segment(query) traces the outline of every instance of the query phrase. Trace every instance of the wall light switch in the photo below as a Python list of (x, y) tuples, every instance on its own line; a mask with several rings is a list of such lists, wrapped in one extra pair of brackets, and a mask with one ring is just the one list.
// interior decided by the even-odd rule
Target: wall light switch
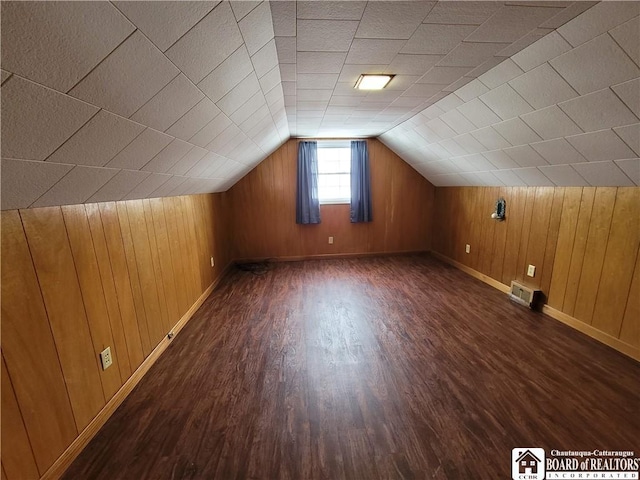
[(467, 244), (465, 246), (465, 251), (468, 255), (470, 252), (470, 246), (471, 245)]
[(334, 238), (333, 236), (329, 236), (328, 238), (328, 242), (329, 244), (333, 244), (334, 242)]
[(528, 266), (527, 275), (530, 277), (534, 277), (535, 275), (535, 271), (536, 267), (534, 265), (530, 265)]

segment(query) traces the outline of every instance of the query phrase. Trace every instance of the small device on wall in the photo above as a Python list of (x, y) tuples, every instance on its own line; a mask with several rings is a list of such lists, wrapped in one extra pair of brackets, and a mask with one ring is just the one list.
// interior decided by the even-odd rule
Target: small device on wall
[(491, 214), (491, 218), (492, 218), (499, 221), (503, 221), (505, 219), (506, 211), (506, 203), (505, 198), (501, 197), (497, 200), (495, 207), (495, 211)]

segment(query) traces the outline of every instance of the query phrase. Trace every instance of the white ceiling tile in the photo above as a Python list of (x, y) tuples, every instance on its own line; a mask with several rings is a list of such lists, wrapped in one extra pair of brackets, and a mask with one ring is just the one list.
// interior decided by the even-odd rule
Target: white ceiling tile
[(593, 131), (636, 123), (638, 118), (628, 109), (610, 89), (606, 88), (605, 89), (564, 102), (559, 104), (559, 107), (577, 124), (585, 131)]
[(331, 98), (332, 90), (298, 90), (297, 100), (298, 102), (321, 101), (327, 101)]
[(68, 96), (13, 75), (3, 84), (1, 99), (1, 133), (2, 153), (5, 157), (22, 159), (43, 160), (71, 136), (100, 109)]
[(527, 32), (537, 27), (542, 23), (555, 15), (559, 11), (555, 8), (524, 6), (505, 6), (468, 36), (466, 40), (470, 42), (497, 42), (507, 43), (514, 42), (522, 37), (523, 33)]
[(587, 186), (590, 184), (582, 177), (577, 172), (571, 165), (552, 165), (548, 166), (543, 166), (539, 167), (542, 172), (548, 178), (557, 186), (570, 186), (574, 187), (579, 186)]
[(534, 167), (529, 167), (527, 168), (513, 169), (512, 172), (520, 178), (526, 185), (531, 186), (554, 186), (554, 183), (545, 176), (538, 168)]
[(199, 161), (206, 155), (209, 153), (206, 149), (195, 146), (183, 157), (174, 165), (169, 169), (168, 174), (177, 175), (184, 175), (188, 171)]
[(204, 98), (187, 113), (166, 130), (166, 133), (183, 140), (187, 140), (192, 137), (221, 112), (210, 99)]
[(408, 39), (432, 8), (436, 2), (424, 2), (399, 1), (395, 2), (368, 2), (356, 34), (356, 38), (375, 38), (398, 39)]
[(182, 158), (193, 148), (193, 145), (179, 139), (175, 139), (170, 143), (161, 151), (156, 155), (146, 164), (140, 169), (143, 170), (159, 173), (163, 173), (167, 172)]
[(275, 39), (278, 56), (278, 60), (280, 64), (296, 64), (296, 53), (297, 37), (276, 37)]
[(454, 130), (459, 134), (464, 134), (476, 129), (475, 125), (472, 123), (456, 109), (452, 109), (441, 116), (440, 119), (450, 126)]
[(468, 102), (487, 92), (488, 92), (488, 88), (478, 79), (474, 79), (457, 90), (456, 91), (456, 95), (461, 98), (464, 102)]
[(475, 25), (479, 25), (483, 23), (487, 20), (502, 6), (502, 2), (490, 1), (475, 1), (453, 2), (439, 1), (425, 18), (424, 23), (434, 23), (456, 25), (466, 24)]
[(281, 64), (279, 65), (281, 80), (283, 82), (295, 82), (296, 78), (296, 74), (297, 64)]
[(479, 97), (482, 101), (504, 120), (508, 119), (533, 111), (533, 108), (512, 88), (508, 84), (504, 84)]
[(462, 171), (475, 172), (480, 171), (495, 170), (495, 167), (481, 154), (475, 154), (466, 156), (451, 160), (458, 165), (458, 168)]
[(516, 41), (506, 46), (495, 54), (498, 57), (510, 57), (533, 44), (554, 30), (539, 28), (531, 31)]
[(173, 139), (173, 137), (152, 129), (148, 128), (138, 136), (109, 162), (106, 166), (112, 168), (124, 168), (134, 170), (140, 169), (170, 143)]
[(11, 75), (12, 74), (4, 70), (0, 70), (0, 85), (4, 83)]
[(469, 153), (477, 153), (486, 151), (487, 149), (470, 134), (468, 133), (455, 138), (458, 143)]
[(435, 66), (428, 71), (425, 75), (418, 80), (418, 83), (448, 85), (462, 77), (472, 69), (469, 67), (447, 67)]
[(261, 89), (255, 73), (252, 73), (244, 79), (215, 104), (227, 115), (230, 115), (243, 105), (247, 101)]
[[(401, 52), (405, 54), (433, 54), (446, 55), (456, 47), (478, 27), (470, 25), (452, 25), (422, 24), (413, 34), (402, 48)], [(388, 4), (393, 8), (393, 3)]]
[(277, 53), (274, 39), (272, 39), (256, 53), (252, 55), (251, 60), (253, 64), (256, 75), (260, 78), (267, 74), (271, 70), (278, 65)]
[(344, 52), (349, 51), (355, 32), (358, 26), (358, 21), (313, 20), (297, 20), (297, 51), (311, 51)]
[(635, 186), (631, 180), (614, 162), (608, 161), (601, 162), (593, 162), (577, 164), (573, 166), (584, 179), (592, 186)]
[(210, 73), (198, 83), (198, 87), (214, 102), (218, 101), (246, 77), (253, 72), (253, 65), (244, 45), (242, 45)]
[(459, 145), (454, 139), (448, 139), (441, 142), (440, 145), (448, 151), (453, 157), (457, 157), (467, 154), (466, 150)]
[(588, 161), (576, 149), (563, 138), (556, 139), (540, 142), (532, 143), (530, 146), (538, 152), (548, 163), (553, 165), (581, 163)]
[(189, 139), (189, 142), (200, 147), (204, 147), (210, 143), (213, 139), (232, 124), (231, 120), (226, 115), (222, 113), (218, 115), (200, 130), (195, 135)]
[[(281, 81), (280, 72), (278, 65), (276, 65), (272, 70), (268, 72), (263, 76), (259, 80), (260, 85), (263, 92), (269, 92), (279, 86)], [(283, 95), (281, 86), (277, 89), (281, 97)]]
[(500, 43), (477, 43), (465, 42), (458, 45), (439, 62), (439, 66), (458, 66), (477, 67), (493, 57), (494, 54), (506, 46), (506, 44)]
[(458, 107), (459, 111), (467, 118), (478, 128), (482, 128), (501, 121), (501, 119), (478, 98), (472, 100), (463, 104)]
[(283, 81), (282, 83), (283, 95), (286, 96), (295, 97), (297, 92), (296, 91), (296, 82), (294, 81)]
[(490, 127), (485, 127), (485, 128), (471, 132), (472, 137), (473, 136), (482, 144), (489, 150), (493, 150), (502, 148), (506, 148), (512, 145), (502, 137), (494, 130)]
[(495, 124), (492, 127), (513, 145), (523, 145), (542, 140), (532, 129), (523, 122), (520, 118), (517, 117), (507, 121)]
[(541, 27), (556, 29), (574, 18), (597, 3), (597, 1), (575, 1), (569, 6), (563, 9), (559, 9), (559, 13), (549, 19), (539, 26)]
[(506, 59), (499, 64), (480, 76), (479, 76), (478, 80), (488, 87), (489, 89), (493, 89), (521, 75), (524, 73), (520, 67), (514, 63), (512, 59)]
[(297, 89), (333, 89), (338, 79), (338, 74), (305, 74), (297, 73)]
[(42, 207), (63, 205), (78, 204), (83, 203), (119, 172), (117, 169), (101, 168), (84, 166), (76, 166), (31, 205), (34, 207)]
[[(443, 57), (440, 55), (420, 55), (398, 54), (388, 66), (378, 71), (377, 73), (389, 73), (397, 75), (422, 75), (434, 66)], [(390, 84), (385, 88), (391, 88)], [(370, 73), (368, 72), (360, 72), (363, 73)]]
[(640, 16), (636, 16), (636, 17), (610, 31), (610, 35), (614, 38), (617, 43), (634, 61), (638, 65), (640, 65)]
[(393, 107), (407, 107), (411, 108), (416, 107), (420, 105), (424, 102), (424, 97), (415, 97), (403, 96), (405, 97), (400, 97), (393, 101), (390, 106)]
[(140, 33), (136, 31), (101, 63), (69, 92), (72, 96), (96, 105), (123, 116), (128, 117), (141, 107), (173, 79), (178, 75), (179, 71), (155, 46)]
[(223, 155), (224, 150), (227, 145), (242, 133), (241, 131), (236, 125), (232, 124), (222, 132), (211, 142), (207, 145), (206, 149), (215, 153)]
[(636, 156), (632, 150), (611, 130), (605, 130), (566, 137), (566, 138), (573, 146), (577, 150), (590, 162), (605, 161), (630, 158), (634, 158)]
[(640, 119), (640, 78), (638, 78), (613, 87), (612, 88), (616, 94), (635, 115)]
[(528, 71), (572, 49), (570, 44), (555, 31), (553, 31), (526, 48), (517, 53), (512, 57), (512, 61), (520, 67), (523, 71)]
[(346, 57), (346, 53), (336, 52), (297, 52), (297, 71), (300, 73), (330, 73), (339, 74), (341, 71)]
[(165, 131), (205, 97), (202, 92), (183, 75), (180, 74), (175, 78), (142, 107), (130, 117), (133, 120), (161, 131)]
[(167, 57), (173, 61), (187, 77), (197, 84), (243, 44), (243, 39), (228, 2), (222, 2), (166, 51)]
[(270, 5), (274, 31), (275, 36), (296, 36), (296, 2), (292, 1), (275, 1), (273, 2), (269, 2)]
[(437, 118), (428, 122), (427, 122), (426, 126), (434, 132), (438, 136), (443, 139), (452, 138), (458, 134), (439, 118)]
[(445, 111), (445, 112), (455, 108), (465, 103), (454, 93), (450, 93), (442, 97), (437, 103), (438, 107)]
[[(475, 80), (475, 78), (469, 77), (462, 77), (450, 84), (443, 89), (443, 92), (454, 92), (454, 91), (459, 93), (460, 88), (465, 86), (471, 82)], [(484, 85), (480, 84), (485, 89)]]
[(451, 174), (445, 174), (430, 176), (428, 179), (433, 185), (438, 186), (465, 186), (469, 185), (468, 181), (459, 174), (457, 173), (453, 173)]
[(222, 157), (214, 153), (210, 152), (197, 162), (193, 166), (185, 175), (192, 177), (199, 177), (206, 171), (214, 165), (218, 165), (220, 163), (224, 161), (224, 157)]
[(574, 47), (586, 42), (599, 35), (640, 14), (640, 4), (637, 2), (599, 2), (599, 3), (569, 22), (559, 28), (558, 32)]
[[(546, 63), (541, 65), (509, 82), (509, 85), (531, 105), (536, 109), (540, 109), (578, 96), (574, 89)], [(540, 87), (544, 84), (544, 88)]]
[(616, 44), (610, 36), (605, 34), (598, 37), (550, 61), (551, 65), (581, 94), (588, 93), (635, 78), (640, 76), (640, 70)]
[(1, 210), (24, 208), (28, 207), (72, 169), (73, 165), (56, 164), (47, 162), (16, 160), (3, 158), (0, 162), (1, 170)]
[(636, 185), (640, 186), (640, 158), (635, 158), (631, 159), (619, 160), (615, 161), (616, 165), (626, 174), (628, 178), (632, 180)]
[(274, 38), (274, 33), (270, 7), (268, 2), (263, 2), (258, 7), (253, 10), (238, 23), (243, 38), (248, 51), (250, 55), (254, 55), (258, 51), (268, 42)]
[(510, 148), (505, 148), (503, 151), (509, 156), (521, 167), (533, 167), (547, 165), (547, 161), (528, 145), (521, 145)]
[(525, 186), (526, 184), (522, 179), (511, 170), (497, 170), (492, 173), (501, 181), (502, 181), (505, 186)]
[(492, 150), (494, 151), (483, 152), (483, 156), (489, 160), (491, 164), (495, 166), (498, 169), (503, 169), (518, 168), (518, 164), (502, 150)]
[[(417, 126), (414, 131), (424, 138), (427, 143), (434, 143), (439, 141), (443, 139), (442, 137), (435, 132), (429, 127), (425, 124), (420, 124), (422, 125)], [(403, 138), (401, 133), (399, 138)]]
[(165, 51), (187, 32), (220, 2), (182, 1), (177, 2), (168, 1), (156, 2), (134, 1), (119, 1), (114, 2), (117, 8), (125, 14), (160, 50)]
[(65, 93), (87, 74), (136, 29), (115, 7), (107, 2), (3, 2), (1, 19), (2, 39), (2, 66), (7, 70)]
[(348, 20), (361, 20), (367, 2), (363, 1), (324, 1), (320, 2), (314, 1), (297, 1), (297, 19), (325, 19)]
[(423, 99), (427, 99), (438, 93), (442, 90), (443, 85), (423, 84), (414, 84), (407, 89), (401, 96), (416, 97), (422, 97)]
[(243, 0), (231, 0), (230, 3), (235, 17), (237, 21), (239, 21), (261, 4), (261, 1)]
[(260, 91), (255, 94), (245, 103), (231, 115), (230, 120), (238, 125), (245, 121), (249, 117), (257, 112), (260, 107), (266, 107), (266, 101), (262, 92)]
[(527, 114), (521, 116), (522, 120), (526, 123), (539, 135), (544, 139), (552, 139), (582, 133), (582, 130), (557, 106), (551, 106), (546, 108)]
[(633, 150), (634, 150), (636, 154), (640, 155), (640, 124), (635, 124), (626, 126), (614, 128), (615, 133)]
[(379, 39), (354, 39), (350, 46), (346, 61), (347, 64), (390, 64), (405, 42), (404, 40)]
[(130, 192), (122, 200), (130, 200), (146, 198), (153, 198), (161, 195), (154, 195), (154, 192), (161, 188), (164, 185), (171, 179), (175, 177), (170, 176), (172, 175), (164, 174), (152, 173), (140, 183)]
[(46, 161), (93, 166), (103, 166), (145, 130), (144, 126), (102, 110), (96, 115), (50, 156)]
[(477, 78), (486, 73), (494, 68), (498, 65), (505, 61), (504, 57), (493, 56), (475, 68), (465, 76), (473, 78)]
[(118, 201), (122, 199), (152, 173), (132, 170), (121, 170), (85, 202), (90, 203), (94, 203), (108, 201)]
[(474, 175), (481, 181), (483, 186), (504, 186), (503, 182), (496, 177), (492, 172), (475, 172)]

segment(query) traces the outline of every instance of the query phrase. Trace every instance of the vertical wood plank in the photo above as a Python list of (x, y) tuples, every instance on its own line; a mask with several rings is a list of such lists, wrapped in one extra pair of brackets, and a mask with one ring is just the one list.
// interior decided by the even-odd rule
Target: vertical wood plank
[(169, 198), (163, 198), (162, 200), (167, 223), (169, 244), (171, 260), (175, 277), (177, 299), (179, 307), (179, 313), (181, 317), (187, 311), (190, 306), (187, 288), (187, 275), (185, 272), (186, 262), (179, 235), (174, 202)]
[(99, 358), (95, 355), (74, 263), (60, 207), (20, 210), (27, 239), (29, 245), (61, 364), (78, 430), (84, 429), (105, 403), (100, 375)]
[(7, 478), (12, 479), (36, 479), (40, 476), (23, 419), (3, 357), (1, 375), (1, 420), (2, 464), (8, 473)]
[[(491, 257), (490, 270), (488, 275), (498, 281), (502, 281), (502, 274), (506, 247), (507, 227), (506, 221), (495, 221), (494, 230), (495, 228), (493, 247)], [(497, 197), (507, 198), (509, 189), (505, 187), (498, 189)], [(507, 204), (507, 215), (509, 206)]]
[(104, 396), (107, 401), (112, 397), (122, 384), (119, 370), (120, 354), (126, 357), (126, 346), (114, 344), (101, 280), (84, 205), (62, 206), (63, 216), (77, 274), (94, 350), (94, 356), (99, 358), (100, 352), (110, 346), (112, 350), (113, 365), (105, 370), (99, 369)]
[(2, 212), (1, 254), (3, 259), (1, 269), (2, 354), (9, 372), (13, 377), (12, 385), (19, 403), (39, 471), (44, 472), (78, 434), (55, 344), (19, 214), (16, 210)]
[(540, 289), (547, 298), (549, 294), (557, 245), (563, 207), (565, 189), (561, 187), (554, 189), (553, 200), (546, 243), (542, 272), (540, 283)]
[(509, 285), (516, 278), (518, 267), (519, 246), (522, 233), (524, 218), (523, 219), (526, 200), (526, 189), (521, 187), (513, 187), (511, 193), (512, 197), (506, 200), (509, 204), (507, 216), (507, 238), (506, 243), (507, 247), (503, 264), (502, 283)]
[(640, 347), (640, 248), (636, 255), (636, 259), (634, 271), (634, 275), (632, 280), (620, 334), (620, 340), (636, 347)]
[[(137, 270), (130, 271), (124, 243), (125, 233), (121, 228), (118, 210), (114, 202), (99, 204), (100, 214), (114, 282), (118, 300), (118, 304), (125, 332), (131, 367), (134, 371), (142, 362), (149, 351), (144, 349), (143, 336), (146, 340), (148, 349), (149, 343), (146, 328), (146, 320), (144, 308), (141, 299), (136, 303), (133, 290), (133, 285), (139, 286)], [(130, 234), (127, 234), (128, 239), (130, 243)], [(135, 258), (132, 263), (135, 267)]]
[(618, 338), (621, 332), (621, 327), (628, 297), (635, 296), (639, 293), (630, 291), (635, 264), (634, 260), (640, 247), (640, 217), (637, 212), (640, 204), (640, 188), (620, 187), (618, 193), (613, 215), (603, 268), (594, 311), (592, 325), (602, 331)]
[[(120, 370), (120, 375), (123, 382), (128, 379), (132, 372), (129, 349), (126, 332), (123, 323), (114, 282), (114, 276), (105, 239), (104, 231), (98, 204), (94, 203), (85, 205), (93, 245), (98, 265), (99, 272), (102, 284), (111, 330), (115, 344), (119, 353), (118, 365)], [(139, 332), (136, 336), (139, 344)]]
[(569, 315), (573, 316), (575, 308), (575, 303), (577, 295), (584, 257), (585, 250), (591, 216), (596, 189), (595, 187), (584, 187), (582, 196), (576, 229), (575, 237), (571, 254), (571, 260), (568, 275), (564, 301), (562, 311)]
[(517, 269), (515, 273), (515, 277), (519, 282), (529, 283), (528, 279), (525, 275), (527, 267), (527, 256), (529, 241), (529, 235), (531, 231), (531, 223), (534, 210), (536, 188), (526, 188), (525, 198), (526, 198), (524, 207), (522, 229), (519, 241)]
[(606, 250), (617, 191), (616, 187), (598, 187), (595, 194), (591, 217), (585, 249), (584, 261), (582, 266), (576, 302), (573, 316), (578, 319), (590, 324), (592, 320)]
[(543, 267), (546, 244), (553, 201), (553, 188), (547, 187), (536, 187), (531, 220), (531, 225), (529, 233), (529, 239), (527, 243), (527, 251), (524, 264), (522, 268), (525, 275), (530, 264), (536, 266), (536, 270), (534, 278), (526, 276), (526, 282), (530, 285), (539, 288), (543, 271)]

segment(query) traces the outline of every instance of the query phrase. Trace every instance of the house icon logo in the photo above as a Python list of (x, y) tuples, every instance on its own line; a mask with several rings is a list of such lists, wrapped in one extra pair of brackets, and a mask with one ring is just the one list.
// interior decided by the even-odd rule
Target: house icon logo
[(514, 448), (512, 451), (512, 480), (544, 480), (545, 476), (545, 453), (544, 449), (538, 448)]

